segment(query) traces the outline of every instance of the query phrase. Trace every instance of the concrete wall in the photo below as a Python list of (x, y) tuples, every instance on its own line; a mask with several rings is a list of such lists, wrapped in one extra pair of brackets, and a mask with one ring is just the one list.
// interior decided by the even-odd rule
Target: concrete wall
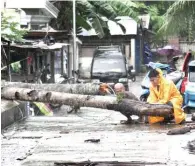
[(183, 52), (188, 52), (190, 48), (192, 51), (195, 51), (195, 42), (186, 42), (180, 41), (179, 44), (180, 48), (182, 51)]
[(27, 116), (26, 106), (27, 106), (26, 102), (23, 102), (18, 105), (11, 101), (2, 100), (1, 103), (1, 129), (3, 129), (8, 126), (19, 120), (23, 119), (22, 118), (23, 116), (23, 118)]

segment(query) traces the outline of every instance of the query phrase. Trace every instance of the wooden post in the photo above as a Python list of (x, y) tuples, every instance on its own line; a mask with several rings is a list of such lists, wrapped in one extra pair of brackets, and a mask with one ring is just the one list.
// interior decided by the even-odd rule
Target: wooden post
[(8, 81), (12, 82), (11, 81), (11, 74), (10, 61), (10, 41), (8, 41), (8, 54), (7, 63), (7, 67)]
[(37, 53), (36, 53), (33, 58), (34, 58), (34, 71), (35, 73), (38, 69), (37, 62)]
[(144, 49), (144, 35), (143, 22), (141, 18), (140, 23), (141, 21), (139, 29), (140, 33), (139, 38), (140, 36), (140, 66), (141, 68), (144, 63), (143, 51)]
[(27, 61), (28, 55), (28, 49), (25, 49), (25, 58), (26, 58), (24, 62), (25, 63), (24, 68), (25, 66), (25, 74), (24, 72), (25, 76), (25, 82), (28, 82), (28, 59)]
[(40, 56), (41, 55), (37, 54), (37, 69), (40, 70)]
[(141, 28), (140, 39), (140, 66), (142, 66), (143, 62), (143, 32)]
[[(31, 75), (31, 68), (32, 64), (28, 64), (28, 58), (27, 60), (28, 71), (28, 75)], [(31, 54), (29, 49), (27, 56), (28, 57), (30, 58)]]
[(48, 57), (46, 53), (44, 53), (43, 58), (43, 62), (44, 66), (47, 66), (47, 59)]
[(62, 47), (61, 50), (61, 75), (65, 74), (64, 73), (64, 57), (63, 50), (64, 52), (64, 47)]
[(71, 61), (72, 55), (70, 51), (70, 44), (68, 47), (68, 56), (67, 54), (68, 62), (67, 60), (68, 64), (68, 71), (67, 74), (68, 72), (68, 77), (72, 77), (72, 59)]
[(54, 70), (55, 66), (55, 61), (54, 63), (55, 59), (55, 55), (54, 51), (52, 51), (50, 52), (51, 60), (50, 58), (51, 62), (50, 60), (51, 66), (50, 64), (51, 68), (51, 83), (55, 83), (55, 68)]

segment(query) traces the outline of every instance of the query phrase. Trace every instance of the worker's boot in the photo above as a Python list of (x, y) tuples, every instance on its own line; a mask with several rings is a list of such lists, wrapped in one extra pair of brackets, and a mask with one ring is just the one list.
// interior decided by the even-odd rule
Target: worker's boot
[(182, 125), (185, 124), (186, 120), (185, 119), (183, 120), (178, 124)]
[(130, 116), (127, 120), (121, 120), (120, 123), (123, 124), (133, 124), (134, 121), (133, 120)]

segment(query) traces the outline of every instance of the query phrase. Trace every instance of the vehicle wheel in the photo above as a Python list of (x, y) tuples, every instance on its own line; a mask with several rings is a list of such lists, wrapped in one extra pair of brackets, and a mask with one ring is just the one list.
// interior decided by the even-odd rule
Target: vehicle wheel
[(136, 81), (136, 76), (133, 76), (131, 80), (134, 82)]
[(186, 107), (185, 106), (184, 111), (186, 114), (190, 114), (190, 108), (189, 107)]
[(140, 101), (144, 101), (143, 102), (147, 101), (147, 96), (140, 96)]

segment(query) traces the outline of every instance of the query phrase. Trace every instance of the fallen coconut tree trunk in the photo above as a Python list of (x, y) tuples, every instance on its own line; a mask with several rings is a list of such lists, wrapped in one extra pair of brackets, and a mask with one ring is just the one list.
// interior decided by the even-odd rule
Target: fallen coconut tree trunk
[[(114, 94), (114, 90), (110, 86), (105, 83), (99, 84), (94, 83), (78, 84), (36, 84), (13, 82), (4, 82), (2, 85), (2, 87), (12, 87), (23, 88), (41, 90), (51, 91), (60, 92), (76, 94), (91, 95), (105, 95), (109, 93), (112, 94)], [(138, 99), (133, 93), (129, 92), (126, 98), (135, 100), (139, 100)]]
[(86, 95), (72, 94), (57, 92), (50, 91), (36, 90), (22, 88), (6, 87), (2, 89), (1, 94), (1, 98), (9, 100), (17, 100), (30, 101), (43, 102), (57, 104), (62, 104), (79, 107), (93, 107), (105, 109), (115, 110), (120, 112), (128, 118), (129, 118), (130, 115), (141, 115), (162, 116), (167, 116), (171, 114), (172, 112), (172, 107), (168, 106), (169, 105), (149, 104), (145, 103), (145, 102), (126, 99), (121, 100), (118, 104), (117, 97), (105, 96), (94, 96)]
[(24, 88), (4, 87), (1, 91), (1, 98), (9, 100), (17, 100), (30, 101), (43, 102), (57, 104), (63, 104), (73, 106), (80, 106), (93, 107), (107, 109), (107, 105), (117, 103), (116, 98), (117, 97), (97, 96), (83, 95), (75, 94), (71, 94), (67, 93), (50, 91), (40, 90), (35, 90)]
[(37, 89), (49, 91), (52, 91), (68, 93), (79, 94), (93, 95), (97, 95), (99, 92), (100, 85), (91, 83), (81, 84), (33, 84), (29, 83), (13, 82), (4, 82), (3, 88), (4, 87), (15, 87), (20, 88)]
[(190, 125), (192, 126), (187, 126), (179, 128), (169, 130), (167, 134), (168, 135), (177, 135), (184, 134), (190, 132), (190, 131), (195, 129), (195, 125)]
[(126, 99), (124, 99), (120, 102), (116, 104), (109, 104), (107, 108), (110, 109), (115, 110), (120, 112), (124, 115), (128, 117), (132, 115), (145, 115), (160, 116), (165, 117), (171, 115), (173, 111), (171, 106), (162, 104), (150, 104), (145, 102), (132, 100)]
[(181, 127), (183, 128), (178, 128), (169, 130), (167, 134), (168, 135), (178, 135), (187, 133), (191, 131), (191, 128), (189, 127)]

